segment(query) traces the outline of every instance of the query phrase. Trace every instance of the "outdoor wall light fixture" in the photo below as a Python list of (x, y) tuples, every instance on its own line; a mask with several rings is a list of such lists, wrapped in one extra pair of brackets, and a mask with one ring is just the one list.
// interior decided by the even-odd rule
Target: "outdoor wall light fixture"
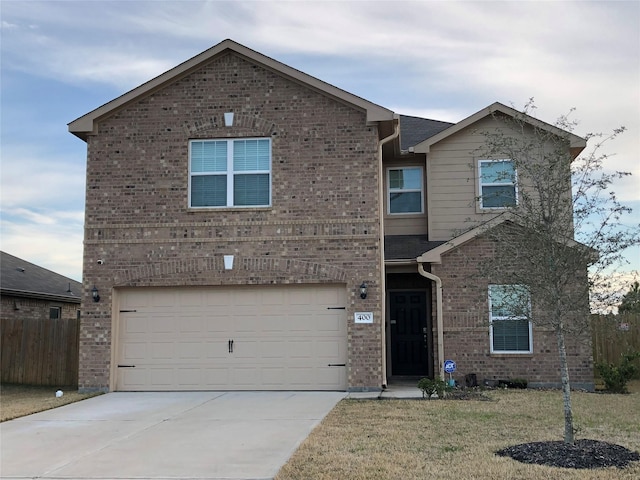
[(361, 299), (366, 299), (367, 295), (367, 286), (364, 281), (363, 281), (359, 288), (360, 294)]
[(91, 291), (93, 300), (95, 302), (99, 302), (100, 300), (99, 292), (95, 285), (94, 286)]

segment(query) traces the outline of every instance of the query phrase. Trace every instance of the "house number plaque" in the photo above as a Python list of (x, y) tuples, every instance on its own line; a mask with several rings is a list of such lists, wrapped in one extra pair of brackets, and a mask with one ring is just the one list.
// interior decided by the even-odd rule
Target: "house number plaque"
[(355, 323), (369, 323), (369, 324), (373, 323), (373, 313), (371, 312), (355, 312), (354, 315), (354, 319)]

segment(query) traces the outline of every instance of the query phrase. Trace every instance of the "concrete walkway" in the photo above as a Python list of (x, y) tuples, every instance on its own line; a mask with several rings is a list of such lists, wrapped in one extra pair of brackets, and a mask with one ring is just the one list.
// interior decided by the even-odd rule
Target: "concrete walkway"
[(352, 392), (348, 394), (348, 398), (368, 400), (369, 399), (423, 399), (422, 391), (414, 384), (404, 383), (398, 383), (396, 384), (389, 384), (386, 389), (381, 391), (365, 392)]
[(311, 431), (346, 394), (339, 392), (190, 392), (148, 393), (112, 393), (0, 424), (0, 477), (4, 479), (211, 479), (271, 479)]

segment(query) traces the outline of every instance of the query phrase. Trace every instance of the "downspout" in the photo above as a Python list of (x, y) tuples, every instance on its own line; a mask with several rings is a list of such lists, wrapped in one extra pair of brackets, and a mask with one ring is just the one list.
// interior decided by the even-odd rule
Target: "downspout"
[(425, 270), (422, 263), (418, 263), (418, 270), (421, 275), (435, 282), (436, 284), (436, 304), (437, 334), (438, 352), (439, 374), (441, 379), (445, 380), (444, 369), (444, 350), (443, 346), (444, 342), (443, 335), (442, 291), (442, 282), (439, 277)]
[(378, 152), (379, 182), (378, 186), (379, 194), (379, 203), (380, 247), (380, 258), (381, 280), (380, 286), (381, 296), (381, 331), (382, 375), (383, 382), (382, 387), (386, 389), (387, 379), (386, 338), (386, 277), (385, 260), (384, 237), (384, 227), (385, 197), (383, 177), (384, 173), (383, 162), (383, 145), (393, 140), (399, 136), (399, 116), (394, 113), (394, 133), (379, 141), (378, 146)]

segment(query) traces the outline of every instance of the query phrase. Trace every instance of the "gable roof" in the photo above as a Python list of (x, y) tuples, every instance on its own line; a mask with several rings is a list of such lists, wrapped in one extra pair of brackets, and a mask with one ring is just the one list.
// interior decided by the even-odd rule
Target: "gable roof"
[(454, 125), (453, 123), (435, 120), (412, 116), (400, 115), (400, 147), (401, 151), (407, 151), (412, 147), (450, 127)]
[(85, 141), (89, 135), (94, 134), (97, 128), (96, 124), (100, 119), (110, 115), (120, 108), (143, 97), (163, 88), (198, 69), (204, 64), (219, 56), (227, 54), (231, 52), (291, 80), (332, 98), (365, 111), (368, 123), (393, 120), (395, 116), (394, 112), (329, 84), (228, 39), (227, 39), (162, 74), (131, 90), (113, 100), (82, 116), (68, 124), (69, 131)]
[(0, 294), (47, 299), (79, 304), (82, 291), (82, 284), (74, 280), (41, 267), (4, 252), (0, 252)]
[[(511, 212), (506, 212), (500, 214), (481, 224), (449, 240), (426, 251), (417, 258), (417, 263), (434, 263), (438, 264), (442, 263), (442, 256), (451, 251), (475, 239), (479, 236), (491, 229), (503, 223), (509, 222), (517, 225), (520, 224), (517, 217)], [(571, 238), (558, 238), (556, 241), (569, 247), (582, 247), (591, 261), (597, 259), (598, 252)]]
[(430, 147), (446, 138), (483, 119), (496, 113), (501, 113), (514, 118), (521, 117), (528, 123), (533, 126), (556, 134), (559, 136), (568, 136), (571, 152), (574, 159), (586, 146), (586, 140), (578, 136), (560, 129), (559, 128), (530, 116), (497, 102), (494, 103), (444, 130), (426, 139), (414, 147), (415, 152), (424, 153), (429, 153)]

